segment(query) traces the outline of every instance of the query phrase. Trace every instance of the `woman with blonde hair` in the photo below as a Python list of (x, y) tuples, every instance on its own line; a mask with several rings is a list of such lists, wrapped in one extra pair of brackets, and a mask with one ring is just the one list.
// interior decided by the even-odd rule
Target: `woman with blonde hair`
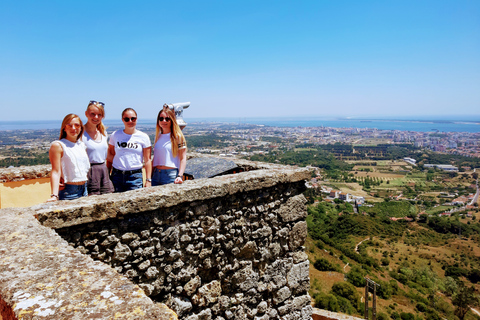
[(91, 167), (88, 173), (87, 189), (89, 195), (112, 193), (114, 188), (109, 176), (109, 172), (106, 165), (106, 160), (108, 153), (108, 146), (106, 129), (102, 121), (105, 116), (104, 103), (91, 100), (88, 105), (85, 114), (87, 121), (84, 132), (82, 136), (82, 140), (85, 144)]
[[(63, 120), (61, 127), (59, 140), (52, 142), (49, 152), (49, 157), (52, 167), (50, 180), (51, 184), (51, 197), (46, 201), (67, 200), (72, 200), (80, 197), (87, 196), (87, 189), (86, 184), (87, 180), (87, 176), (90, 166), (85, 144), (80, 139), (84, 130), (83, 124), (79, 116), (75, 114), (68, 114)], [(63, 189), (60, 191), (60, 183), (63, 179)]]
[(168, 107), (165, 103), (163, 109), (158, 113), (156, 127), (156, 134), (154, 146), (154, 152), (153, 165), (154, 169), (152, 179), (152, 186), (167, 184), (172, 183), (179, 184), (183, 183), (183, 176), (186, 165), (186, 143), (185, 138), (176, 120), (175, 112)]

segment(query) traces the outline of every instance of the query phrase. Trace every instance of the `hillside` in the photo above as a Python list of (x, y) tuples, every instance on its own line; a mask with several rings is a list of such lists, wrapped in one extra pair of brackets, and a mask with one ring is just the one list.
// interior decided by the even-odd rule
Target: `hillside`
[[(308, 206), (308, 219), (309, 237), (306, 245), (311, 263), (311, 294), (314, 298), (317, 307), (360, 316), (364, 313), (364, 298), (365, 276), (381, 285), (377, 290), (377, 319), (452, 319), (456, 318), (473, 319), (477, 317), (471, 310), (463, 316), (461, 305), (475, 298), (469, 287), (480, 290), (480, 243), (478, 218), (479, 212), (471, 218), (448, 217), (441, 220), (434, 217), (421, 221), (407, 222), (403, 220), (395, 221), (390, 220), (387, 212), (399, 213), (416, 211), (415, 206), (407, 202), (382, 203), (384, 210), (375, 215), (346, 213), (343, 203), (333, 204), (322, 202)], [(460, 237), (449, 229), (439, 232), (438, 225), (453, 223), (468, 231)], [(358, 253), (354, 248), (359, 242)]]

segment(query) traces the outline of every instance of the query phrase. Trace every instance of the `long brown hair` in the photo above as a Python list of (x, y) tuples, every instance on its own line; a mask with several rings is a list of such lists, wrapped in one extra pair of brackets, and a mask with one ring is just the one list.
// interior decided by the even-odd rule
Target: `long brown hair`
[(172, 148), (172, 152), (174, 157), (178, 156), (178, 151), (179, 147), (186, 147), (186, 141), (184, 136), (176, 120), (175, 112), (168, 107), (165, 103), (163, 107), (159, 112), (157, 116), (156, 127), (155, 144), (159, 137), (160, 133), (163, 133), (159, 124), (159, 119), (162, 112), (165, 112), (170, 119), (171, 119), (170, 123), (170, 127), (171, 131), (170, 137)]
[[(89, 108), (92, 106), (97, 107), (100, 111), (103, 119), (105, 116), (105, 112), (103, 103), (101, 103), (94, 101), (90, 101), (90, 102), (87, 107), (86, 111), (88, 112)], [(106, 128), (102, 120), (96, 127), (102, 135), (106, 136), (107, 135), (106, 130)]]
[(84, 127), (83, 123), (81, 119), (78, 115), (74, 114), (68, 114), (63, 120), (61, 126), (59, 140), (66, 138), (67, 134), (66, 136), (65, 128), (67, 124), (71, 121), (76, 118), (78, 118), (80, 123), (81, 129), (79, 134), (77, 135), (76, 140), (77, 142), (82, 135), (84, 131)]

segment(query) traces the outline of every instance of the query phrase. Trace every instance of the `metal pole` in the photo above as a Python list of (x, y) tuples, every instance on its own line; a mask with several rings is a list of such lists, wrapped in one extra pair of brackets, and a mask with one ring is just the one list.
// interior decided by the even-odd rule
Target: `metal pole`
[(372, 320), (376, 320), (376, 285), (374, 285), (373, 288), (373, 293), (372, 310)]
[(365, 305), (364, 318), (368, 320), (368, 281), (366, 281), (365, 292)]

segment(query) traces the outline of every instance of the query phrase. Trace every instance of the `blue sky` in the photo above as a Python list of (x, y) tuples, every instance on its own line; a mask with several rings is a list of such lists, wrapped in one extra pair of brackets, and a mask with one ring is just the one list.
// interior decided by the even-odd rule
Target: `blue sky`
[(107, 118), (119, 118), (124, 107), (134, 107), (141, 118), (153, 119), (163, 103), (190, 101), (192, 106), (184, 112), (185, 118), (245, 117), (368, 116), (414, 117), (419, 116), (480, 116), (480, 0), (350, 1), (149, 1), (19, 1), (1, 0), (0, 5), (0, 105), (4, 120), (62, 119), (68, 112), (82, 114), (90, 99), (106, 102)]

